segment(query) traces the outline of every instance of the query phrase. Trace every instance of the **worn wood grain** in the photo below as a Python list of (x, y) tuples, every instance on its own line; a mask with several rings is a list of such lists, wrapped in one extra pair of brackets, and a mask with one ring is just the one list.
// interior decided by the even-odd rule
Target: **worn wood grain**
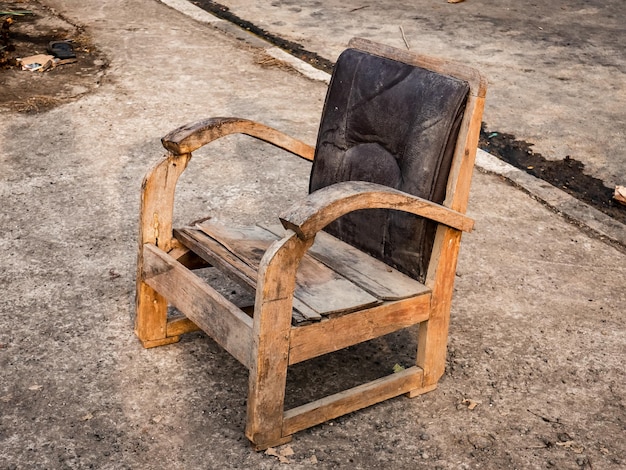
[(402, 371), (345, 391), (321, 399), (287, 411), (285, 415), (282, 435), (288, 435), (343, 415), (408, 392), (421, 386), (422, 378), (422, 370), (417, 367), (412, 367)]
[(421, 324), (419, 329), (417, 359), (416, 364), (424, 370), (424, 386), (435, 384), (444, 374), (450, 317), (450, 312), (458, 254), (460, 248), (461, 232), (441, 226), (437, 229), (434, 247), (426, 280), (426, 285), (430, 287), (432, 292), (431, 309), (428, 321)]
[(197, 229), (190, 227), (184, 227), (174, 229), (175, 236), (184, 244), (206, 261), (237, 282), (242, 282), (253, 290), (255, 290), (258, 276), (257, 270), (249, 266), (218, 242)]
[(256, 293), (253, 330), (254, 342), (250, 371), (247, 413), (246, 436), (258, 446), (272, 445), (285, 437), (281, 434), (289, 350), (289, 334), (291, 329), (292, 303), (296, 274), (301, 259), (312, 242), (300, 240), (295, 233), (290, 233), (280, 241), (272, 244), (262, 259)]
[(137, 259), (135, 332), (145, 347), (154, 347), (178, 341), (177, 337), (173, 336), (167, 339), (166, 325), (167, 321), (167, 299), (143, 282), (142, 274), (144, 262), (143, 257), (143, 244), (148, 243), (153, 244), (168, 252), (177, 245), (172, 237), (172, 222), (175, 190), (178, 179), (186, 167), (191, 157), (190, 154), (175, 155), (169, 154), (162, 158), (146, 175), (142, 184), (141, 195), (139, 243)]
[(475, 161), (481, 125), (484, 106), (484, 97), (470, 96), (467, 101), (465, 113), (460, 128), (454, 155), (448, 180), (446, 197), (443, 204), (453, 210), (465, 213), (468, 204), (470, 188)]
[(181, 154), (190, 153), (218, 138), (231, 134), (238, 133), (245, 134), (267, 142), (275, 146), (288, 151), (307, 160), (314, 160), (314, 148), (275, 129), (257, 122), (244, 119), (229, 117), (215, 117), (185, 125), (171, 132), (161, 139), (164, 147), (174, 154)]
[(294, 205), (279, 218), (286, 229), (291, 229), (304, 239), (309, 239), (331, 222), (343, 215), (356, 210), (379, 208), (400, 210), (424, 217), (463, 231), (471, 231), (473, 224), (472, 220), (464, 215), (432, 202), (379, 184), (361, 181), (347, 181), (331, 185), (312, 193), (303, 201)]
[[(241, 283), (256, 291), (258, 271), (252, 267), (234, 254), (221, 244), (200, 230), (193, 228), (187, 227), (174, 230), (175, 235), (187, 246), (208, 262), (217, 267), (226, 275), (235, 281)], [(319, 313), (308, 306), (298, 299), (294, 297), (293, 306), (296, 311), (293, 312), (293, 320), (295, 324), (305, 324), (313, 321), (317, 321), (322, 317)]]
[[(319, 231), (316, 236), (315, 241), (308, 254), (377, 298), (381, 300), (400, 300), (429, 292), (428, 288), (423, 284), (402, 273), (371, 256), (323, 231)], [(279, 225), (263, 225), (263, 227), (279, 236), (284, 234), (285, 229)]]
[(210, 336), (246, 367), (250, 367), (252, 343), (252, 319), (237, 307), (183, 266), (154, 245), (146, 244), (144, 248), (144, 257), (145, 261), (143, 274), (146, 284), (160, 292), (181, 312)]
[(292, 328), (291, 333), (289, 363), (293, 364), (375, 338), (424, 321), (429, 318), (430, 310), (430, 294), (426, 293), (418, 297), (387, 303), (361, 311), (322, 321), (314, 324)]
[[(377, 304), (381, 301), (320, 262), (309, 256), (304, 256), (297, 271), (294, 297), (320, 315), (326, 315), (349, 312)], [(207, 221), (197, 225), (201, 230), (224, 246), (229, 252), (233, 253), (252, 268), (257, 267), (268, 247), (279, 238), (277, 235), (259, 226), (242, 227), (232, 228), (211, 221)]]

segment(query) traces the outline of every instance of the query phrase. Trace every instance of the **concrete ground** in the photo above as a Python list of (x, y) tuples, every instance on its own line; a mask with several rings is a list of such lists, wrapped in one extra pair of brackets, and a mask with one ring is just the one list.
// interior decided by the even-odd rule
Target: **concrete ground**
[[(161, 153), (159, 138), (177, 125), (208, 116), (240, 116), (262, 121), (313, 144), (325, 91), (323, 83), (306, 78), (266, 58), (259, 50), (152, 0), (44, 0), (66, 18), (83, 26), (111, 64), (96, 91), (44, 113), (3, 112), (0, 122), (1, 210), (0, 218), (0, 468), (284, 468), (276, 456), (251, 451), (244, 436), (246, 371), (203, 334), (191, 334), (175, 345), (144, 351), (132, 333), (138, 198), (142, 176)], [(412, 400), (400, 397), (296, 434), (290, 446), (279, 449), (293, 468), (592, 468), (621, 469), (625, 463), (624, 310), (626, 303), (626, 256), (548, 209), (498, 176), (476, 172), (468, 215), (476, 219), (476, 231), (464, 237), (455, 288), (447, 372), (436, 391)], [(185, 222), (207, 214), (241, 223), (269, 219), (306, 193), (308, 164), (244, 137), (229, 138), (196, 155), (180, 186), (177, 219)], [(409, 354), (401, 345), (413, 342), (407, 332), (332, 357), (305, 363), (293, 369), (289, 379), (289, 400), (349, 384), (356, 377), (410, 363)]]
[[(490, 84), (484, 120), (490, 131), (509, 133), (534, 145), (533, 150), (552, 160), (562, 160), (567, 156), (585, 163), (585, 172), (605, 182), (608, 187), (626, 184), (626, 112), (626, 50), (623, 46), (626, 35), (626, 13), (620, 0), (558, 0), (547, 2), (532, 0), (469, 0), (459, 3), (449, 3), (445, 0), (378, 1), (354, 0), (303, 1), (299, 0), (222, 0), (215, 2), (226, 7), (234, 14), (282, 38), (302, 44), (306, 49), (334, 62), (351, 37), (360, 36), (398, 47), (463, 61), (480, 69), (488, 77)], [(214, 2), (196, 0), (200, 5)]]

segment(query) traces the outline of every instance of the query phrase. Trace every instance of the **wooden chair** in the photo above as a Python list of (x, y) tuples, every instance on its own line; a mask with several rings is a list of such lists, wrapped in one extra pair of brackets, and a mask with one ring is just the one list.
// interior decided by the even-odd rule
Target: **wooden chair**
[[(136, 333), (146, 348), (177, 342), (180, 335), (200, 328), (249, 369), (246, 435), (258, 450), (290, 441), (292, 433), (404, 393), (412, 397), (435, 389), (445, 367), (449, 317), (461, 231), (471, 231), (474, 222), (465, 215), (487, 84), (475, 69), (355, 38), (337, 61), (328, 93), (315, 149), (276, 130), (245, 119), (215, 118), (176, 129), (161, 140), (168, 152), (146, 176), (142, 189), (140, 242), (138, 259)], [(227, 228), (208, 220), (173, 231), (172, 224), (174, 194), (177, 181), (195, 150), (219, 137), (238, 132), (261, 139), (312, 162), (309, 196), (280, 217), (281, 226)], [(284, 411), (285, 386), (288, 366), (414, 325), (419, 324), (415, 366), (290, 410)], [(209, 264), (255, 292), (253, 311), (230, 301), (195, 274), (192, 270)], [(168, 317), (168, 305), (174, 305), (185, 317)]]

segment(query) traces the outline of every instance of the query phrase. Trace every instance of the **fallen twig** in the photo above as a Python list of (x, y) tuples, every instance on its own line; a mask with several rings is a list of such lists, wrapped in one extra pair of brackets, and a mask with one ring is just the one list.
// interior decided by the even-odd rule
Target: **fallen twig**
[(548, 423), (553, 423), (562, 424), (560, 420), (557, 418), (556, 420), (549, 418), (546, 417), (534, 412), (529, 409), (527, 409), (528, 412)]
[(407, 49), (408, 50), (410, 50), (410, 47), (407, 40), (402, 26), (399, 27), (399, 28), (404, 42)]

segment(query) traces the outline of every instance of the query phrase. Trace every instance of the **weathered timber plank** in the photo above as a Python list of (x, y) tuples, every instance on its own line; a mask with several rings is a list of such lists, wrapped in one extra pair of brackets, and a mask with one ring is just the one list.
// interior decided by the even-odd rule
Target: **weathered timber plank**
[[(236, 282), (242, 282), (254, 290), (256, 289), (257, 279), (258, 274), (256, 269), (252, 268), (238, 257), (234, 255), (222, 245), (207, 235), (197, 229), (189, 228), (174, 229), (174, 234), (183, 243), (195, 252), (202, 258), (216, 267)], [(299, 299), (294, 298), (293, 303), (294, 312), (293, 317), (294, 324), (305, 324), (312, 321), (317, 321), (321, 318), (320, 314), (301, 302)]]
[[(309, 256), (304, 256), (297, 270), (294, 297), (320, 315), (326, 315), (350, 312), (378, 304), (379, 300), (331, 269)], [(263, 247), (268, 246), (280, 237), (259, 226), (254, 226), (242, 228), (234, 228), (226, 227), (210, 221), (206, 221), (197, 225), (202, 231), (217, 241), (251, 267), (256, 267), (263, 255)], [(306, 312), (300, 312), (307, 316)]]
[(294, 205), (279, 217), (285, 228), (293, 230), (303, 239), (311, 238), (330, 223), (345, 214), (362, 209), (391, 209), (411, 213), (451, 227), (463, 231), (472, 231), (474, 221), (463, 214), (430, 201), (401, 191), (378, 184), (362, 181), (344, 181), (326, 187), (309, 194), (307, 198)]
[(314, 257), (382, 300), (399, 300), (430, 292), (426, 286), (404, 274), (390, 267), (381, 261), (366, 254), (354, 247), (322, 231), (317, 233), (316, 240), (320, 242), (316, 247), (315, 243), (310, 251)]
[[(175, 229), (174, 233), (184, 244), (188, 246), (202, 258), (219, 268), (223, 272), (232, 279), (236, 281), (242, 281), (255, 291), (257, 282), (257, 270), (234, 254), (221, 244), (200, 230), (189, 228), (182, 228), (180, 229)], [(294, 324), (305, 324), (312, 321), (317, 321), (321, 319), (321, 315), (298, 299), (294, 297), (293, 302), (293, 320)]]
[(145, 283), (166, 297), (170, 303), (176, 307), (246, 367), (250, 367), (252, 343), (252, 319), (237, 307), (226, 299), (179, 263), (154, 245), (146, 244), (143, 251), (144, 262), (143, 269), (143, 276)]
[(307, 160), (314, 160), (314, 148), (275, 129), (257, 122), (244, 119), (229, 117), (215, 117), (185, 125), (171, 132), (162, 138), (162, 143), (165, 148), (175, 154), (190, 153), (212, 141), (229, 134), (240, 133), (248, 135), (267, 142)]
[(422, 377), (422, 370), (416, 366), (348, 390), (321, 399), (287, 411), (284, 415), (282, 436), (286, 436), (337, 417), (366, 407), (421, 387)]
[(236, 282), (242, 282), (254, 290), (257, 282), (257, 270), (250, 267), (239, 258), (230, 252), (217, 242), (201, 233), (196, 229), (187, 227), (174, 229), (174, 234), (179, 240), (202, 258), (223, 272)]
[(443, 204), (453, 210), (465, 213), (468, 205), (469, 195), (481, 125), (485, 99), (481, 97), (470, 96), (467, 101), (465, 111), (457, 139), (457, 143), (448, 180), (445, 199)]
[(258, 226), (233, 227), (220, 224), (207, 219), (195, 226), (207, 235), (215, 240), (257, 272), (261, 261), (265, 253), (272, 243), (281, 238)]
[(430, 293), (418, 297), (394, 302), (390, 302), (362, 311), (326, 320), (313, 324), (292, 329), (291, 334), (289, 360), (290, 365), (390, 333), (409, 326), (428, 320), (430, 308)]
[[(426, 286), (404, 274), (392, 268), (381, 261), (342, 241), (323, 231), (317, 233), (315, 241), (308, 254), (381, 300), (399, 300), (423, 294), (430, 291)], [(281, 225), (261, 226), (281, 237), (285, 230)]]

